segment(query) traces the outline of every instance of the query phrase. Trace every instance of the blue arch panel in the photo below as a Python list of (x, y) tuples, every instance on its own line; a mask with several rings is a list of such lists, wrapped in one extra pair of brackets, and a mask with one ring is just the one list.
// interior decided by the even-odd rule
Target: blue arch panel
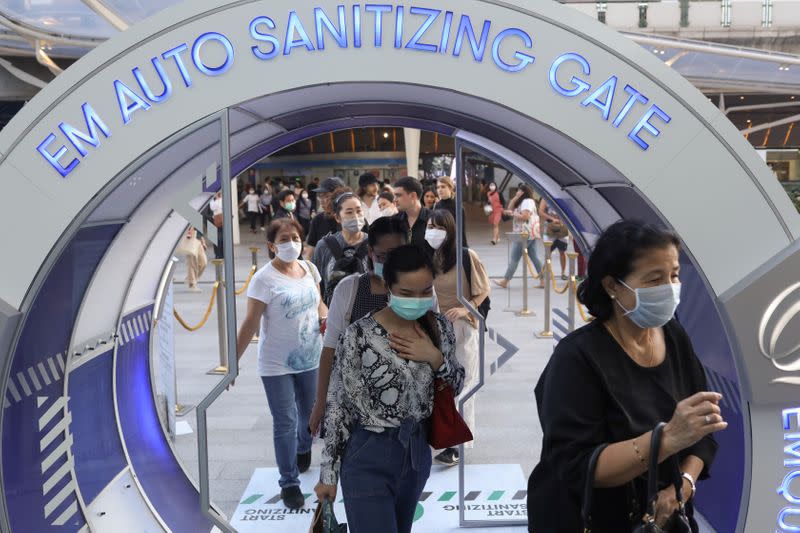
[(120, 425), (132, 466), (143, 489), (156, 511), (173, 532), (209, 532), (214, 525), (200, 512), (198, 491), (190, 482), (174, 456), (161, 426), (155, 404), (151, 381), (149, 352), (153, 304), (125, 316), (120, 326), (122, 340), (117, 350), (116, 369), (116, 394)]
[(73, 456), (77, 480), (84, 502), (89, 505), (103, 489), (110, 482), (128, 465), (119, 436), (114, 408), (113, 385), (113, 349), (106, 352), (70, 372), (68, 383), (70, 412), (72, 417), (71, 431), (74, 439)]
[(68, 432), (69, 421), (65, 416), (64, 378), (71, 333), (83, 296), (102, 257), (121, 227), (116, 224), (81, 229), (63, 251), (46, 278), (33, 303), (25, 321), (14, 353), (5, 397), (6, 409), (3, 421), (2, 459), (4, 483), (11, 531), (45, 532), (54, 529), (65, 532), (77, 531), (84, 526), (85, 520), (78, 506), (75, 485), (68, 464), (68, 454), (72, 438)]

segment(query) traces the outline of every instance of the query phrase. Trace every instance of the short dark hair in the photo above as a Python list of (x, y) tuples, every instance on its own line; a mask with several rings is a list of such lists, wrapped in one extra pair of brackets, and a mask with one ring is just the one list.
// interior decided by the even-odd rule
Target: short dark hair
[(403, 223), (399, 218), (391, 217), (380, 217), (374, 221), (369, 227), (368, 236), (368, 242), (369, 246), (374, 248), (380, 238), (389, 235), (401, 235), (404, 243), (407, 242), (408, 235), (407, 230), (403, 225)]
[(410, 176), (406, 176), (399, 179), (395, 182), (394, 187), (397, 188), (401, 188), (407, 193), (416, 193), (419, 200), (421, 200), (423, 195), (423, 188), (419, 180)]
[(295, 196), (295, 193), (293, 189), (287, 189), (289, 188), (282, 190), (278, 195), (278, 201), (280, 202), (284, 202), (287, 197), (290, 196)]
[(383, 278), (389, 288), (397, 282), (399, 274), (417, 271), (426, 267), (435, 277), (435, 271), (430, 256), (420, 247), (413, 244), (407, 244), (394, 249), (388, 254), (383, 270)]
[(378, 198), (386, 199), (388, 201), (393, 203), (395, 200), (395, 196), (392, 192), (388, 191), (384, 191), (379, 194)]
[[(302, 226), (293, 218), (279, 218), (273, 220), (269, 225), (266, 234), (266, 238), (267, 242), (274, 242), (278, 233), (287, 227), (290, 227), (296, 230), (300, 236), (301, 242), (304, 240), (304, 235)], [(275, 255), (272, 251), (268, 249), (268, 254), (271, 259), (275, 257)]]
[(577, 296), (580, 302), (586, 306), (591, 314), (600, 321), (608, 320), (613, 314), (613, 302), (601, 283), (606, 276), (622, 281), (632, 272), (634, 262), (650, 250), (664, 248), (673, 245), (680, 251), (680, 238), (673, 232), (654, 225), (634, 220), (623, 220), (610, 225), (598, 239), (589, 258), (587, 277), (578, 287)]

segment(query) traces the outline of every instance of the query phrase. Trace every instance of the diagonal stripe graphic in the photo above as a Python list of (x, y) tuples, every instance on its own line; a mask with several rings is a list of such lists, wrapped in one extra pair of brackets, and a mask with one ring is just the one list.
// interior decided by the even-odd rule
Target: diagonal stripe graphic
[(57, 368), (52, 356), (46, 360), (50, 369), (51, 373), (54, 377), (57, 382), (60, 378), (60, 374), (57, 369)]
[(515, 493), (515, 494), (512, 499), (513, 500), (521, 500), (526, 499), (527, 495), (527, 490), (520, 490)]
[(34, 367), (31, 367), (27, 369), (27, 371), (31, 379), (31, 383), (35, 386), (36, 391), (40, 391), (42, 388), (41, 383), (40, 383)]
[(70, 473), (70, 462), (66, 462), (53, 474), (47, 479), (43, 485), (43, 495), (47, 495), (57, 484), (61, 480)]
[(122, 341), (121, 344), (126, 344), (129, 340), (129, 338), (128, 333), (126, 329), (123, 325), (120, 329)]
[(74, 481), (71, 481), (60, 490), (44, 507), (44, 516), (49, 517), (66, 499), (75, 489)]
[(72, 414), (68, 413), (66, 418), (58, 422), (40, 441), (40, 450), (44, 451), (54, 440), (66, 430), (71, 422), (71, 415)]
[(140, 332), (143, 333), (147, 330), (145, 330), (144, 322), (142, 319), (142, 315), (137, 315), (134, 320), (135, 320)]
[(49, 386), (52, 383), (50, 377), (47, 372), (43, 364), (44, 363), (39, 362), (37, 365), (37, 369), (38, 368), (43, 380), (44, 380), (45, 384)]
[(241, 502), (241, 504), (251, 504), (253, 503), (263, 496), (263, 494), (254, 494), (249, 497)]
[(43, 474), (61, 457), (67, 454), (67, 450), (71, 447), (72, 443), (72, 436), (68, 435), (64, 442), (49, 455), (42, 463), (42, 472)]
[(7, 397), (4, 397), (4, 403), (3, 407), (4, 409), (9, 407), (11, 405)]
[(63, 526), (70, 518), (76, 514), (78, 510), (77, 506), (77, 502), (73, 502), (53, 523), (54, 526)]
[(42, 431), (47, 424), (60, 412), (64, 405), (64, 399), (65, 398), (61, 397), (57, 399), (39, 419), (39, 431)]
[(438, 501), (443, 502), (447, 502), (451, 500), (456, 494), (456, 492), (454, 491), (446, 491), (439, 497)]
[(8, 390), (11, 394), (15, 402), (19, 402), (22, 399), (20, 394), (12, 378), (8, 378)]
[(18, 374), (17, 372), (17, 378), (26, 396), (30, 396), (32, 392), (27, 382), (23, 373), (19, 372)]
[(57, 360), (59, 367), (61, 370), (61, 374), (63, 374), (65, 370), (65, 363), (64, 354), (60, 353), (55, 356)]
[(479, 491), (471, 491), (465, 496), (464, 500), (467, 501), (473, 501), (477, 499), (481, 492)]
[(269, 500), (268, 499), (267, 504), (274, 504), (281, 500), (281, 498), (280, 493)]
[(489, 501), (497, 501), (501, 499), (505, 491), (499, 490), (497, 491), (493, 491), (488, 498)]
[(139, 327), (137, 322), (133, 319), (131, 319), (129, 323), (130, 323), (135, 333), (136, 337), (140, 336), (142, 332)]
[(134, 334), (134, 330), (130, 322), (126, 322), (124, 326), (128, 331), (129, 338), (129, 342), (135, 338), (137, 336)]

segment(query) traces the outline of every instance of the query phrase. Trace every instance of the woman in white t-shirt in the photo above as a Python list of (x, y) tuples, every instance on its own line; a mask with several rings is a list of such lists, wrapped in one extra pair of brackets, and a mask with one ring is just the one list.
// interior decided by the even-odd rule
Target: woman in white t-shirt
[(327, 314), (327, 309), (321, 299), (319, 288), (320, 274), (312, 263), (299, 259), (302, 250), (303, 234), (300, 224), (295, 219), (283, 218), (272, 221), (267, 231), (269, 255), (274, 258), (255, 274), (248, 289), (248, 305), (246, 317), (239, 330), (237, 338), (238, 358), (242, 356), (260, 325), (258, 348), (258, 370), (264, 386), (273, 420), (273, 439), (280, 476), (281, 497), (288, 508), (295, 509), (303, 507), (305, 500), (300, 490), (299, 474), (308, 470), (311, 460), (312, 435), (309, 430), (309, 419), (315, 399), (317, 376), (322, 345), (321, 325)]
[[(505, 213), (513, 217), (513, 232), (527, 234), (527, 240), (516, 240), (512, 243), (508, 267), (502, 280), (493, 280), (495, 284), (503, 288), (507, 288), (509, 282), (513, 277), (521, 259), (524, 244), (528, 254), (534, 265), (537, 273), (542, 271), (542, 262), (537, 250), (537, 241), (541, 241), (540, 223), (535, 202), (533, 198), (534, 193), (529, 185), (521, 184), (516, 194), (509, 204), (509, 208)], [(543, 280), (540, 280), (539, 288), (543, 288)]]

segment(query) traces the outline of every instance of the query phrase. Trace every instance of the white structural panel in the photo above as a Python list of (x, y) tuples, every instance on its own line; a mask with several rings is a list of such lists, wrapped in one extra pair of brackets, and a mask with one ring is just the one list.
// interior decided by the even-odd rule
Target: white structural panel
[[(766, 304), (747, 313), (745, 297), (754, 277), (770, 275), (771, 258), (782, 261), (800, 233), (800, 217), (762, 160), (722, 114), (688, 83), (642, 48), (577, 11), (546, 1), (442, 0), (424, 5), (390, 4), (380, 7), (320, 0), (313, 4), (287, 0), (247, 1), (196, 0), (171, 8), (112, 39), (79, 61), (38, 94), (0, 134), (0, 182), (8, 200), (0, 212), (2, 227), (16, 230), (0, 232), (0, 248), (13, 254), (13, 261), (5, 261), (0, 282), (0, 300), (26, 313), (57, 248), (111, 190), (110, 182), (131, 169), (139, 157), (172, 136), (216, 112), (270, 95), (287, 94), (311, 87), (321, 105), (343, 85), (394, 84), (471, 97), (505, 108), (505, 112), (562, 134), (623, 176), (680, 234), (712, 292), (728, 305), (729, 326), (750, 399), (786, 405), (796, 395), (791, 375), (774, 381), (773, 361), (783, 345), (758, 351), (757, 317), (782, 288), (765, 282)], [(775, 468), (759, 469), (759, 462), (776, 463), (775, 457), (753, 456), (754, 492), (750, 492), (748, 531), (773, 531), (785, 500), (775, 495)], [(97, 282), (108, 283), (113, 263), (143, 253), (160, 220), (142, 223), (136, 249), (127, 254), (115, 248), (97, 275)], [(125, 309), (153, 298), (158, 270), (150, 265), (139, 271)], [(250, 119), (278, 117), (288, 108), (308, 108), (309, 100), (276, 105), (276, 97)], [(99, 299), (85, 303), (80, 336), (95, 334), (91, 316), (102, 308)], [(240, 149), (280, 129), (270, 123), (242, 135)], [(47, 205), (47, 218), (38, 224), (19, 224), (37, 204)], [(798, 338), (786, 333), (785, 314), (761, 328), (774, 325), (774, 339)], [(139, 208), (165, 218), (169, 206), (153, 200)], [(405, 100), (428, 106), (424, 90), (413, 90)], [(170, 237), (163, 231), (154, 246), (165, 251)], [(775, 408), (759, 407), (752, 416), (775, 416)], [(777, 442), (754, 449), (782, 449)], [(797, 373), (793, 366), (781, 365), (782, 372)], [(166, 90), (154, 67), (169, 81)], [(341, 16), (347, 32), (337, 27)], [(581, 193), (588, 203), (593, 195)]]

